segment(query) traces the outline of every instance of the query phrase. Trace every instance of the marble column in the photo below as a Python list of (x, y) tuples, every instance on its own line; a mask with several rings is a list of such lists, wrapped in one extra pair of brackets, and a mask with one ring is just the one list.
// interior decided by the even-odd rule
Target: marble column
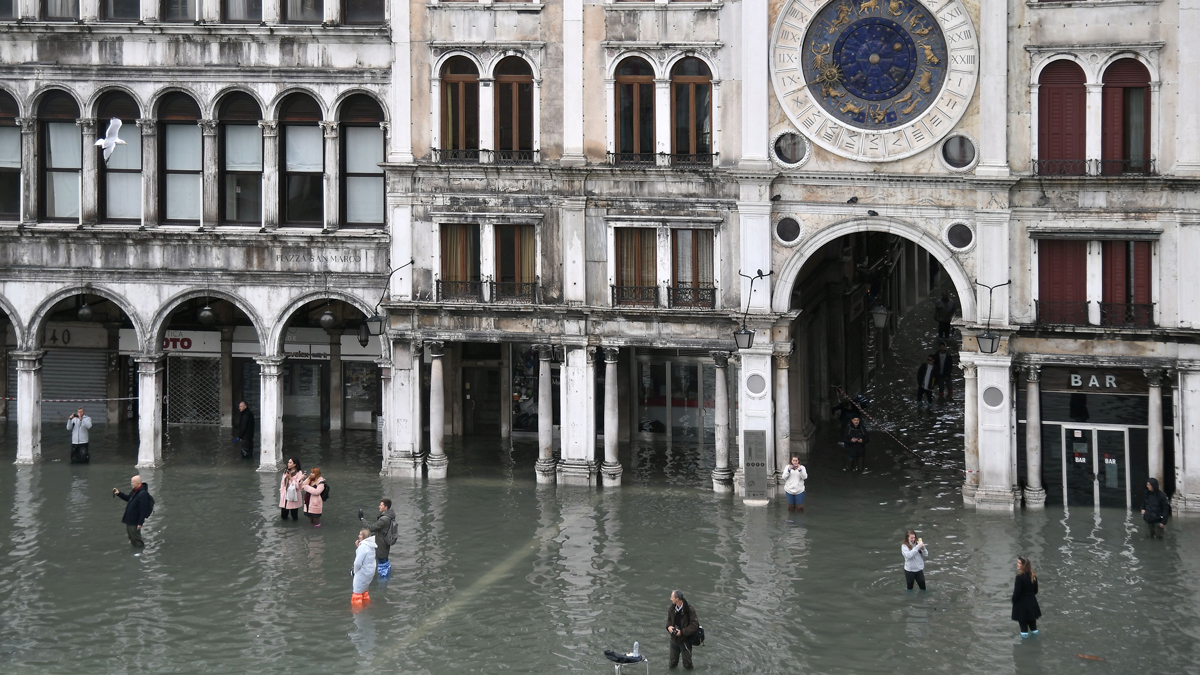
[(162, 407), (165, 361), (163, 354), (140, 355), (134, 359), (138, 366), (138, 381), (139, 444), (137, 466), (141, 468), (153, 467), (162, 463), (162, 436), (163, 430)]
[(595, 421), (595, 347), (575, 345), (564, 346), (564, 357), (560, 369), (560, 456), (556, 468), (558, 485), (595, 486), (597, 478), (597, 468), (595, 460), (596, 434)]
[(493, 151), (495, 147), (495, 96), (494, 79), (489, 77), (479, 77), (479, 137), (480, 163), (489, 163), (493, 161)]
[(414, 479), (421, 477), (423, 461), (423, 435), (421, 393), (422, 388), (421, 367), (421, 342), (393, 339), (385, 335), (381, 339), (391, 339), (391, 390), (382, 400), (383, 407), (385, 443), (390, 449), (385, 469), (386, 475)]
[(584, 153), (584, 122), (585, 108), (584, 85), (584, 32), (583, 28), (584, 0), (565, 0), (563, 4), (563, 41), (562, 45), (563, 67), (562, 73), (563, 147), (562, 166), (581, 166), (587, 163)]
[(782, 473), (782, 469), (790, 463), (791, 443), (790, 396), (789, 368), (791, 355), (790, 350), (788, 353), (777, 353), (773, 354), (775, 369), (775, 445), (776, 459), (774, 472), (777, 481)]
[[(669, 79), (656, 79), (654, 83), (655, 89), (655, 128), (654, 132), (655, 140), (655, 147), (653, 151), (657, 153), (656, 163), (660, 166), (670, 166), (671, 142), (671, 92)], [(642, 148), (642, 152), (648, 152), (647, 148)]]
[(1085, 157), (1087, 161), (1087, 172), (1090, 176), (1099, 174), (1102, 155), (1102, 134), (1097, 132), (1102, 129), (1103, 83), (1085, 83), (1086, 93), (1086, 129), (1090, 132), (1085, 135)]
[(976, 419), (979, 477), (978, 487), (975, 493), (976, 509), (1013, 511), (1019, 499), (1015, 489), (1016, 482), (1014, 448), (1014, 411), (1011, 403), (1013, 390), (1011, 357), (1003, 353), (991, 354), (971, 354), (976, 367), (975, 400)]
[(274, 472), (280, 470), (283, 461), (282, 452), (282, 416), (283, 412), (282, 369), (285, 357), (256, 357), (255, 361), (260, 365), (260, 396), (258, 416), (260, 460), (259, 472)]
[[(324, 143), (324, 230), (333, 231), (338, 229), (340, 221), (340, 208), (339, 204), (340, 190), (340, 161), (339, 126), (337, 121), (323, 121), (319, 123), (323, 129)], [(326, 1), (326, 6), (340, 4)]]
[(18, 443), (16, 464), (32, 464), (40, 460), (41, 451), (42, 393), (42, 359), (44, 352), (40, 350), (34, 351), (18, 351), (10, 352), (10, 358), (16, 359), (17, 379), (17, 409)]
[(156, 227), (159, 222), (159, 202), (158, 197), (159, 189), (157, 157), (158, 159), (157, 120), (143, 117), (136, 122), (141, 134), (142, 160), (142, 209), (141, 227)]
[(1147, 442), (1148, 456), (1148, 474), (1159, 481), (1160, 486), (1164, 486), (1164, 437), (1162, 401), (1162, 371), (1155, 369), (1145, 369), (1145, 374), (1147, 378), (1149, 387), (1148, 422), (1148, 438)]
[(202, 185), (201, 226), (211, 228), (217, 226), (220, 216), (220, 205), (218, 195), (219, 168), (218, 137), (218, 120), (205, 119), (197, 121), (202, 131)]
[(232, 350), (234, 326), (220, 328), (221, 337), (220, 352), (220, 391), (219, 395), (220, 415), (220, 425), (227, 428), (233, 427), (233, 410), (235, 405), (233, 387), (233, 363)]
[(535, 470), (538, 483), (554, 483), (556, 475), (556, 464), (553, 454), (553, 405), (550, 361), (554, 347), (550, 345), (538, 345), (539, 365), (538, 392), (538, 432), (539, 456), (535, 466)]
[(448, 463), (444, 448), (445, 416), (444, 353), (444, 343), (440, 341), (431, 341), (424, 344), (431, 358), (431, 373), (429, 402), (430, 454), (426, 462), (428, 479), (446, 479)]
[(978, 415), (977, 402), (978, 398), (977, 375), (977, 369), (975, 363), (960, 363), (964, 379), (963, 387), (964, 393), (964, 433), (965, 473), (962, 491), (965, 505), (974, 505), (979, 482), (978, 425)]
[(620, 487), (623, 469), (618, 460), (619, 436), (619, 406), (617, 374), (619, 349), (614, 347), (607, 347), (603, 349), (605, 368), (604, 395), (604, 461), (601, 467), (602, 484), (607, 487)]
[(95, 225), (97, 221), (98, 179), (98, 150), (94, 146), (96, 138), (96, 120), (92, 118), (82, 118), (75, 121), (81, 130), (82, 154), (80, 180), (80, 225)]
[(715, 365), (714, 420), (715, 466), (711, 477), (714, 492), (733, 492), (733, 472), (729, 464), (729, 408), (728, 385), (728, 368), (729, 352), (714, 351), (710, 353)]
[(279, 225), (280, 188), (278, 175), (279, 169), (279, 143), (278, 122), (274, 120), (260, 120), (258, 124), (262, 130), (263, 142), (262, 207), (262, 227), (269, 230), (275, 230)]
[(329, 358), (330, 370), (329, 387), (330, 431), (341, 431), (344, 427), (344, 418), (343, 405), (344, 401), (343, 382), (343, 365), (341, 357), (341, 339), (343, 330), (339, 329), (327, 330), (329, 337)]
[(37, 141), (37, 119), (33, 117), (20, 117), (15, 120), (21, 129), (21, 165), (26, 168), (21, 171), (21, 222), (23, 226), (31, 226), (36, 224), (38, 219), (38, 188), (37, 181), (39, 172), (33, 169), (38, 166)]
[[(393, 398), (393, 372), (392, 362), (384, 357), (374, 360), (379, 369), (381, 412), (379, 430), (381, 438), (382, 462), (380, 475), (389, 475), (389, 470), (392, 465), (392, 453), (395, 446), (392, 442), (395, 438), (394, 417), (391, 413), (394, 407)], [(380, 341), (385, 340), (386, 336), (380, 336)]]
[(1026, 379), (1026, 485), (1024, 492), (1025, 508), (1045, 508), (1046, 493), (1042, 484), (1042, 430), (1040, 408), (1040, 366), (1033, 365), (1025, 367)]

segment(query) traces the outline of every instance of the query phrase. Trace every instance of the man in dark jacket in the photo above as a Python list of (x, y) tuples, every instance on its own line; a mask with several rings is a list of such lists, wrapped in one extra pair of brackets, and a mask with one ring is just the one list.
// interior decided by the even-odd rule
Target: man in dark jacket
[(254, 421), (254, 415), (246, 403), (243, 401), (239, 403), (239, 409), (241, 412), (238, 431), (234, 441), (239, 444), (243, 458), (251, 458), (253, 451)]
[(1143, 506), (1141, 513), (1149, 528), (1149, 534), (1151, 538), (1157, 536), (1161, 538), (1165, 531), (1165, 525), (1170, 513), (1169, 500), (1163, 491), (1159, 488), (1159, 484), (1156, 478), (1150, 477), (1146, 483), (1147, 491), (1143, 499)]
[(956, 301), (950, 297), (948, 292), (943, 291), (940, 298), (935, 304), (935, 320), (938, 325), (938, 338), (948, 338), (951, 334), (951, 323), (954, 317), (956, 309)]
[(844, 430), (843, 440), (847, 456), (847, 466), (842, 470), (861, 471), (865, 468), (865, 457), (866, 447), (870, 440), (869, 435), (859, 416), (855, 415), (851, 420), (850, 425)]
[(154, 503), (148, 491), (148, 486), (143, 483), (139, 475), (131, 477), (131, 490), (129, 494), (121, 493), (118, 488), (113, 487), (113, 494), (127, 503), (122, 521), (127, 527), (127, 534), (131, 543), (134, 547), (141, 548), (144, 544), (141, 533), (144, 522), (151, 514)]
[[(390, 565), (389, 558), (391, 545), (387, 540), (391, 530), (392, 524), (396, 522), (390, 499), (384, 497), (379, 504), (379, 515), (374, 523), (368, 526), (369, 531), (375, 536), (376, 548), (377, 570), (381, 581), (387, 580), (390, 575)], [(367, 525), (365, 519), (360, 518), (364, 526)]]
[(692, 650), (689, 640), (700, 627), (695, 609), (686, 601), (680, 590), (673, 590), (671, 594), (671, 606), (668, 611), (667, 623), (666, 628), (670, 636), (670, 652), (669, 667), (673, 668), (677, 666), (682, 655), (684, 669), (693, 669)]
[(927, 357), (926, 362), (919, 367), (917, 374), (917, 396), (918, 408), (922, 407), (922, 402), (923, 398), (931, 407), (932, 401), (933, 387), (936, 381), (934, 358), (932, 355)]
[(945, 341), (940, 341), (938, 351), (932, 355), (939, 396), (939, 401), (946, 396), (953, 397), (953, 391), (952, 376), (954, 368), (954, 355), (949, 352)]

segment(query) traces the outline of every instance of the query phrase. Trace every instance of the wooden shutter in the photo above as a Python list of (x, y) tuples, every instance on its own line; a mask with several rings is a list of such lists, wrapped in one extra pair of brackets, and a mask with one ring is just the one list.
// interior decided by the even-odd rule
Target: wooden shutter
[(1103, 89), (1102, 118), (1102, 160), (1124, 160), (1124, 88), (1105, 85)]
[(39, 106), (39, 118), (46, 119), (69, 120), (73, 121), (79, 117), (79, 109), (74, 99), (69, 95), (61, 91), (55, 90), (45, 95)]
[(1039, 273), (1039, 300), (1047, 302), (1087, 302), (1086, 282), (1087, 252), (1087, 242), (1070, 240), (1039, 240), (1038, 245)]
[(1133, 302), (1139, 304), (1150, 304), (1152, 300), (1152, 281), (1151, 242), (1133, 242), (1132, 245), (1134, 249), (1132, 277), (1133, 283)]
[(6, 124), (11, 125), (13, 120), (19, 115), (19, 107), (15, 99), (6, 92), (0, 90), (0, 120), (4, 120), (1, 124)]
[(1052, 63), (1043, 71), (1039, 79), (1039, 160), (1085, 160), (1086, 138), (1086, 77), (1079, 66), (1073, 62), (1064, 60)]
[(200, 119), (200, 110), (198, 104), (188, 95), (181, 93), (173, 93), (167, 95), (160, 104), (158, 119), (163, 120), (189, 121)]
[(1128, 267), (1127, 242), (1121, 241), (1103, 241), (1102, 246), (1102, 267), (1103, 287), (1102, 302), (1107, 303), (1124, 303), (1128, 300), (1126, 296)]

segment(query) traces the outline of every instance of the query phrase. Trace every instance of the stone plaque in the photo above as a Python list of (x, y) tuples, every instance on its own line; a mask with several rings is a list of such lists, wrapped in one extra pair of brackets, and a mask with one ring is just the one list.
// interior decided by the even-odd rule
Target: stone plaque
[(745, 449), (744, 479), (745, 485), (745, 499), (768, 499), (766, 431), (745, 430), (743, 434)]

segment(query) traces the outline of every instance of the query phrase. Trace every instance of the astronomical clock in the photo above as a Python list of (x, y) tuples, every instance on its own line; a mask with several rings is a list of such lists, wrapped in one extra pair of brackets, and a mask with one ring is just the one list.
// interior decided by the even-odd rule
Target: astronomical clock
[(838, 155), (859, 161), (890, 161), (909, 157), (935, 144), (954, 128), (965, 112), (975, 88), (979, 64), (977, 34), (961, 0), (787, 0), (774, 28), (771, 49), (771, 73), (776, 94), (790, 121), (814, 143)]

